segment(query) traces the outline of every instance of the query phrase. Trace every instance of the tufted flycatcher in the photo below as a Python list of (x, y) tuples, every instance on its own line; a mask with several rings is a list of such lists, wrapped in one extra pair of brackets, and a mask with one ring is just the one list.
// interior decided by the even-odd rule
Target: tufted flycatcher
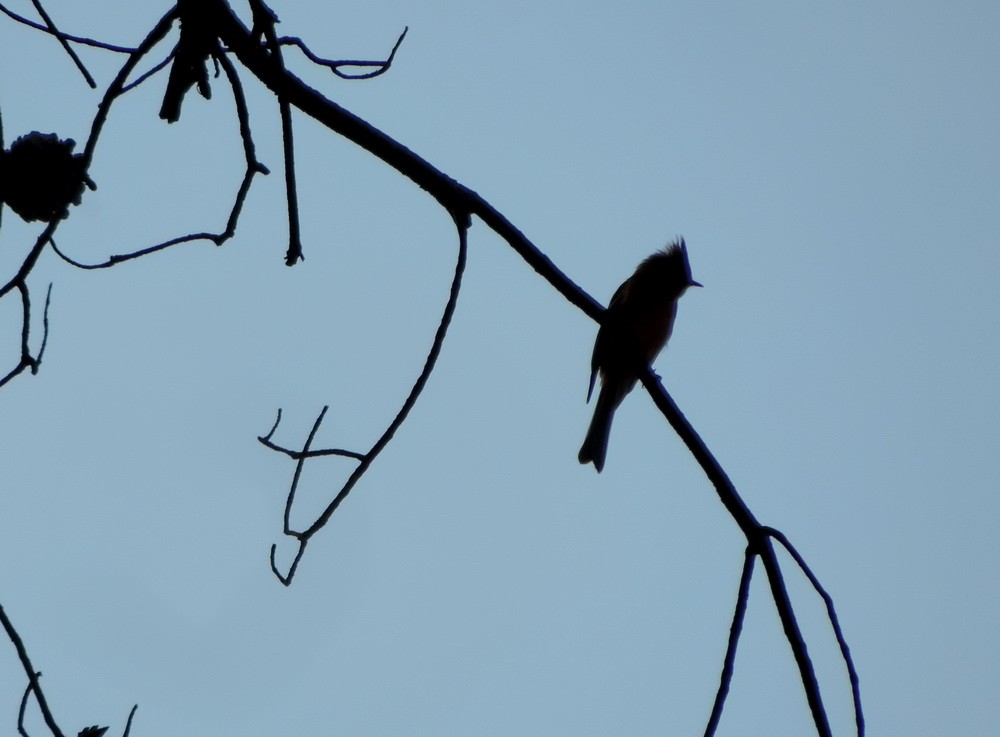
[(638, 372), (653, 361), (669, 339), (676, 314), (677, 301), (690, 286), (703, 286), (692, 279), (685, 241), (680, 237), (667, 247), (645, 259), (613, 295), (602, 321), (595, 343), (591, 364), (592, 369), (587, 398), (589, 403), (598, 373), (601, 377), (601, 387), (590, 426), (578, 456), (580, 464), (592, 462), (599, 473), (604, 467), (610, 430), (615, 411), (637, 382)]

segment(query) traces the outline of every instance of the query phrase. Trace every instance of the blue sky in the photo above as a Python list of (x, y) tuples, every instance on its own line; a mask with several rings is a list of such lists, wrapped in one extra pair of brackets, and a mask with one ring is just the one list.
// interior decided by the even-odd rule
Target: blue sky
[[(742, 560), (743, 540), (693, 461), (640, 390), (618, 412), (604, 474), (575, 462), (591, 409), (584, 402), (594, 328), (479, 222), (472, 227), (466, 285), (436, 372), (405, 427), (308, 550), (292, 588), (279, 586), (266, 565), (272, 541), (288, 559), (279, 524), (292, 464), (255, 442), (285, 409), (277, 441), (300, 445), (322, 406), (332, 407), (316, 444), (363, 449), (383, 431), (418, 373), (446, 298), (457, 245), (447, 216), (407, 179), (300, 115), (296, 120), (305, 263), (287, 269), (278, 110), (244, 74), (259, 156), (276, 174), (256, 181), (235, 239), (221, 248), (197, 243), (101, 272), (81, 272), (46, 254), (30, 282), (36, 296), (54, 283), (48, 351), (41, 372), (0, 390), (0, 600), (24, 637), (64, 731), (99, 722), (118, 732), (132, 703), (140, 703), (133, 734), (576, 735), (700, 734), (712, 704)], [(785, 531), (833, 595), (855, 656), (871, 735), (984, 734), (993, 723), (1000, 645), (997, 630), (998, 327), (1000, 192), (998, 8), (989, 3), (473, 3), (372, 1), (357, 7), (304, 1), (276, 7), (283, 33), (300, 36), (323, 56), (377, 58), (410, 26), (391, 73), (370, 82), (342, 82), (295, 59), (292, 66), (314, 86), (490, 200), (578, 283), (603, 303), (640, 260), (678, 234), (687, 238), (694, 276), (707, 286), (683, 297), (674, 335), (655, 368), (761, 520)], [(176, 126), (157, 119), (165, 74), (116, 104), (90, 174), (99, 186), (58, 230), (58, 245), (81, 261), (96, 261), (188, 232), (221, 229), (242, 172), (232, 102), (219, 79), (211, 103), (189, 96)], [(0, 21), (0, 93), (6, 142), (34, 128), (84, 141), (98, 101), (51, 39)], [(729, 705), (719, 735), (808, 735), (809, 715), (763, 579), (756, 580)], [(135, 44), (168, 6), (125, 2), (49, 2), (45, 6), (66, 31)], [(847, 681), (819, 603), (788, 565), (788, 574), (837, 734), (851, 734)], [(352, 469), (346, 460), (307, 465), (297, 519), (308, 520)], [(4, 212), (0, 267), (5, 276), (39, 231)], [(24, 683), (11, 648), (0, 660), (0, 707), (12, 728)], [(0, 302), (3, 366), (17, 359), (18, 309)], [(111, 79), (120, 58), (81, 51), (100, 84)]]

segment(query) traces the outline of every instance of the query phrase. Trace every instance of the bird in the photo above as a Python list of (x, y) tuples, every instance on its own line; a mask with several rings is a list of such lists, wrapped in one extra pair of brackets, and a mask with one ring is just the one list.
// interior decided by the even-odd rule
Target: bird
[(578, 456), (580, 464), (592, 463), (599, 474), (604, 468), (611, 425), (615, 411), (637, 382), (639, 371), (650, 365), (665, 345), (672, 332), (678, 301), (688, 288), (704, 286), (692, 279), (686, 244), (683, 238), (677, 238), (666, 247), (642, 261), (631, 276), (622, 283), (614, 294), (602, 319), (592, 354), (590, 382), (587, 397), (589, 404), (598, 374), (602, 380), (592, 419)]

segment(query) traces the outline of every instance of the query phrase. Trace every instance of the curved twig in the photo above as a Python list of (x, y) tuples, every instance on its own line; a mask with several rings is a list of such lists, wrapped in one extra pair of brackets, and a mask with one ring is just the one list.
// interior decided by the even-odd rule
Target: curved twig
[(308, 543), (308, 538), (297, 537), (298, 548), (292, 562), (284, 575), (279, 570), (276, 563), (276, 556), (277, 544), (273, 543), (270, 549), (270, 566), (273, 574), (284, 586), (289, 586), (293, 579)]
[(423, 368), (397, 415), (383, 434), (368, 452), (364, 460), (352, 475), (337, 496), (305, 533), (310, 536), (324, 526), (336, 509), (348, 495), (356, 482), (391, 440), (395, 433), (405, 420), (422, 392), (433, 370), (442, 347), (455, 310), (467, 259), (467, 244), (468, 224), (456, 221), (459, 238), (459, 251), (448, 300)]
[[(21, 700), (18, 712), (18, 717), (17, 722), (19, 734), (23, 737), (29, 737), (24, 727), (24, 721), (28, 700), (30, 696), (33, 692), (33, 688), (30, 682), (26, 687)], [(40, 671), (35, 673), (36, 678), (40, 678), (42, 674)]]
[(51, 301), (52, 284), (48, 287), (45, 304), (43, 311), (43, 336), (37, 356), (32, 356), (29, 344), (31, 316), (31, 306), (30, 295), (26, 281), (22, 279), (16, 282), (13, 286), (21, 295), (22, 318), (20, 359), (16, 366), (0, 379), (0, 388), (28, 369), (33, 374), (37, 374), (43, 358), (49, 331), (48, 314)]
[[(245, 171), (224, 229), (221, 233), (200, 232), (177, 237), (130, 253), (112, 255), (105, 261), (92, 264), (86, 264), (70, 257), (50, 239), (53, 251), (68, 264), (84, 270), (104, 269), (186, 243), (207, 240), (219, 246), (234, 236), (240, 214), (254, 176), (258, 174), (268, 174), (270, 170), (257, 159), (249, 121), (249, 113), (241, 82), (234, 66), (223, 55), (218, 60), (226, 76), (233, 94), (241, 138), (244, 146)], [(143, 78), (128, 85), (123, 84), (141, 57), (165, 36), (173, 19), (172, 14), (168, 13), (123, 67), (102, 101), (85, 151), (86, 160), (89, 166), (100, 133), (113, 100), (135, 87)], [(153, 68), (162, 68), (165, 63)]]
[[(310, 445), (328, 408), (322, 410), (301, 452), (293, 454), (279, 446), (275, 449), (297, 458), (296, 468), (285, 506), (285, 534), (296, 539), (299, 547), (292, 565), (284, 576), (279, 572), (275, 564), (276, 546), (272, 546), (270, 558), (273, 572), (285, 586), (290, 585), (307, 544), (311, 537), (324, 527), (337, 509), (372, 464), (389, 443), (412, 409), (423, 390), (435, 366), (455, 310), (467, 259), (467, 243), (468, 220), (456, 215), (455, 222), (459, 237), (459, 250), (448, 300), (423, 367), (400, 410), (384, 432), (367, 452), (357, 455), (358, 465), (345, 482), (335, 497), (309, 527), (300, 531), (291, 529), (289, 523), (291, 507), (304, 460), (319, 455), (349, 455), (343, 451), (310, 451)], [(272, 447), (271, 438), (280, 421), (280, 413), (269, 435), (257, 439), (264, 445)]]
[(836, 612), (833, 600), (797, 550), (782, 532), (774, 528), (765, 527), (764, 531), (771, 537), (777, 540), (792, 557), (808, 579), (813, 587), (823, 600), (827, 610), (827, 614), (848, 672), (848, 676), (851, 684), (857, 734), (864, 735), (865, 731), (865, 725), (861, 700), (859, 679), (852, 656)]
[(123, 734), (123, 737), (129, 737), (130, 732), (134, 716), (138, 708), (138, 704), (135, 704), (130, 711)]
[(119, 264), (149, 255), (181, 244), (204, 240), (211, 241), (217, 245), (225, 235), (202, 232), (174, 238), (130, 253), (112, 255), (108, 260), (93, 264), (89, 264), (78, 261), (69, 256), (58, 247), (54, 240), (50, 240), (53, 251), (64, 261), (70, 265), (83, 270), (96, 270), (109, 268)]
[[(409, 30), (407, 25), (398, 38), (385, 61), (357, 60), (331, 60), (320, 57), (310, 50), (306, 44), (298, 37), (280, 37), (276, 41), (282, 45), (296, 46), (313, 64), (327, 67), (337, 76), (346, 80), (367, 80), (381, 75), (389, 70), (399, 49)], [(341, 71), (340, 67), (376, 67), (375, 71), (352, 74)]]

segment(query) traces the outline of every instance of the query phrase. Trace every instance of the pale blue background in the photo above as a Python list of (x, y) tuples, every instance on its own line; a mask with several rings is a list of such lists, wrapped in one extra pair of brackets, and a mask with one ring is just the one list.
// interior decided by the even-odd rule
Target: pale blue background
[[(0, 391), (0, 599), (24, 637), (64, 731), (109, 722), (119, 735), (130, 705), (140, 703), (133, 735), (700, 735), (713, 700), (744, 544), (698, 468), (640, 391), (620, 411), (602, 476), (574, 458), (591, 410), (583, 403), (594, 328), (481, 224), (473, 226), (466, 287), (437, 371), (407, 425), (308, 551), (292, 589), (280, 587), (266, 565), (293, 465), (255, 442), (285, 407), (278, 441), (299, 445), (323, 404), (332, 408), (317, 444), (366, 448), (394, 414), (422, 363), (444, 302), (457, 245), (446, 215), (407, 179), (299, 115), (296, 128), (306, 263), (288, 270), (277, 106), (247, 78), (259, 155), (276, 173), (256, 182), (236, 239), (221, 249), (199, 243), (103, 272), (81, 273), (46, 254), (31, 281), (36, 301), (54, 281), (50, 341), (42, 371)], [(290, 59), (311, 83), (492, 201), (571, 276), (603, 302), (641, 258), (679, 233), (687, 237), (695, 276), (707, 287), (683, 298), (673, 340), (655, 366), (760, 519), (787, 532), (835, 597), (860, 673), (871, 736), (984, 735), (995, 729), (998, 679), (998, 314), (1000, 207), (1000, 6), (993, 2), (366, 2), (275, 2), (282, 28), (329, 57), (380, 57), (406, 24), (411, 29), (391, 73), (373, 82), (342, 82)], [(91, 172), (99, 187), (58, 231), (58, 243), (76, 258), (95, 261), (189, 231), (221, 228), (240, 177), (241, 154), (231, 100), (220, 79), (211, 104), (190, 96), (177, 126), (157, 120), (165, 74), (117, 105)], [(52, 40), (3, 20), (0, 24), (0, 96), (7, 142), (32, 128), (85, 140), (98, 99)], [(809, 735), (808, 712), (762, 577), (757, 579), (722, 736)], [(166, 3), (47, 1), (64, 30), (133, 45), (166, 10)], [(787, 567), (837, 735), (852, 733), (848, 685), (818, 600)], [(323, 460), (306, 468), (299, 521), (323, 505), (351, 465)], [(0, 716), (11, 734), (24, 681), (11, 647), (0, 648)], [(39, 231), (5, 211), (0, 252), (3, 280)], [(18, 303), (0, 302), (1, 365), (16, 362)], [(105, 85), (121, 59), (82, 51), (90, 68)], [(45, 732), (33, 710), (30, 733)]]

